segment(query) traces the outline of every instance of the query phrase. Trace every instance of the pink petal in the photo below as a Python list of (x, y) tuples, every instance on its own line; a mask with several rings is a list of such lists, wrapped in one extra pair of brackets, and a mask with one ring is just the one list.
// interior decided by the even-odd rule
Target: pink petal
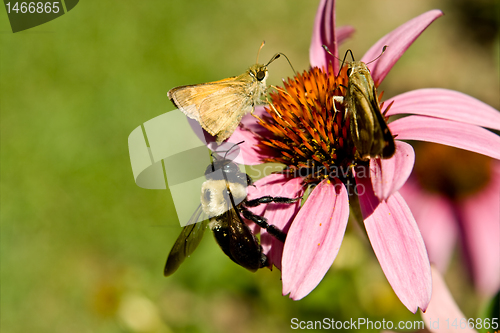
[(354, 28), (349, 26), (337, 28), (335, 26), (335, 0), (322, 0), (319, 6), (316, 14), (311, 43), (310, 48), (310, 63), (312, 67), (316, 67), (325, 68), (329, 62), (332, 62), (335, 74), (339, 68), (338, 60), (329, 54), (324, 50), (323, 45), (326, 45), (329, 49), (331, 53), (338, 57), (338, 44), (350, 36), (354, 32)]
[(251, 113), (246, 114), (242, 119), (239, 126), (236, 130), (249, 130), (258, 134), (262, 136), (268, 136), (270, 132), (265, 128), (258, 123), (259, 121), (257, 117), (261, 118), (269, 114), (265, 110), (265, 105), (260, 105), (255, 107), (253, 114)]
[(359, 195), (360, 208), (364, 218), (365, 227), (373, 249), (385, 275), (396, 294), (401, 301), (411, 312), (415, 313), (419, 307), (425, 311), (430, 300), (432, 284), (430, 266), (424, 242), (409, 208), (400, 194), (396, 192), (386, 201), (379, 202), (372, 190), (370, 181), (365, 178), (356, 179), (357, 185), (364, 185), (365, 192)]
[(338, 50), (335, 38), (335, 0), (321, 0), (315, 18), (310, 48), (310, 63), (312, 67), (316, 67), (325, 68), (329, 61), (333, 62), (335, 73), (338, 69), (338, 61), (323, 49), (323, 45), (326, 45), (335, 56), (338, 56)]
[(341, 26), (336, 28), (336, 39), (339, 46), (355, 32), (355, 29), (351, 26)]
[[(432, 287), (433, 291), (431, 300), (427, 309), (422, 315), (426, 327), (429, 331), (438, 333), (451, 333), (462, 332), (467, 333), (476, 332), (475, 330), (468, 328), (467, 323), (462, 327), (460, 327), (461, 321), (467, 318), (460, 310), (447, 287), (445, 282), (438, 270), (432, 267)], [(459, 330), (456, 326), (452, 326), (453, 323), (457, 323)]]
[(399, 114), (416, 114), (429, 116), (462, 122), (489, 128), (500, 130), (500, 112), (492, 107), (480, 101), (465, 94), (451, 90), (435, 88), (421, 89), (412, 91), (393, 97), (385, 102), (387, 106), (394, 101), (394, 103), (387, 113), (388, 116)]
[[(300, 208), (300, 199), (296, 202), (291, 204), (282, 204), (272, 203), (267, 205), (264, 215), (268, 220), (268, 223), (273, 224), (284, 232), (287, 233), (293, 220)], [(268, 233), (264, 230), (262, 230), (260, 238), (264, 253), (267, 254), (269, 262), (281, 270), (281, 263), (284, 244)], [(293, 178), (280, 187), (283, 191), (279, 196), (291, 198), (297, 198), (303, 196), (303, 182), (301, 178)]]
[(462, 202), (458, 206), (461, 212), (463, 232), (465, 247), (469, 256), (474, 281), (480, 291), (487, 296), (491, 296), (497, 292), (500, 288), (500, 176), (500, 163), (495, 163), (491, 183), (482, 191)]
[(471, 151), (488, 156), (496, 159), (500, 159), (500, 136), (497, 135), (483, 128), (473, 125), (453, 121), (422, 116), (408, 116), (394, 121), (389, 124), (392, 133), (400, 140), (416, 140), (433, 142), (451, 146)]
[(373, 79), (377, 85), (383, 80), (393, 66), (416, 39), (434, 20), (444, 14), (439, 10), (431, 10), (405, 23), (383, 37), (371, 47), (361, 60), (362, 62), (369, 63), (378, 57), (381, 53), (384, 46), (387, 45), (388, 47), (384, 54), (377, 60), (368, 65)]
[(406, 201), (414, 216), (425, 243), (429, 257), (430, 262), (436, 266), (441, 272), (445, 271), (451, 259), (458, 234), (457, 223), (451, 202), (446, 198), (439, 195), (426, 192), (418, 186), (418, 184), (410, 178), (400, 190), (401, 194)]
[(370, 160), (370, 175), (373, 188), (375, 194), (380, 200), (384, 200), (400, 189), (409, 177), (413, 168), (415, 157), (414, 151), (411, 145), (400, 141), (396, 141), (396, 153), (391, 159), (381, 159), (379, 158)]
[(309, 294), (320, 282), (332, 264), (337, 254), (344, 235), (348, 219), (349, 211), (347, 191), (342, 183), (336, 178), (334, 185), (327, 180), (322, 181), (312, 192), (304, 205), (300, 210), (293, 222), (288, 233), (283, 252), (282, 265), (283, 295), (290, 294), (290, 298), (298, 300)]
[(259, 135), (247, 130), (238, 127), (228, 140), (230, 142), (237, 143), (242, 142), (239, 146), (241, 151), (241, 155), (242, 159), (236, 159), (235, 161), (242, 164), (251, 165), (263, 164), (263, 159), (268, 158), (276, 157), (277, 152), (267, 147), (264, 148), (257, 145), (261, 143), (262, 139)]

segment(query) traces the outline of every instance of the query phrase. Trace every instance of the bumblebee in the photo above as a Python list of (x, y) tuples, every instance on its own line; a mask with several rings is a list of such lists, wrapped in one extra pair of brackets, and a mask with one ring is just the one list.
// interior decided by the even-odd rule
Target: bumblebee
[[(203, 183), (201, 191), (201, 203), (175, 242), (168, 256), (164, 271), (165, 277), (173, 274), (179, 267), (186, 257), (190, 256), (199, 244), (208, 225), (212, 231), (216, 241), (227, 256), (237, 264), (253, 272), (261, 268), (269, 266), (267, 257), (262, 251), (261, 245), (242, 218), (247, 219), (266, 229), (268, 233), (284, 243), (286, 236), (278, 227), (268, 223), (266, 218), (252, 213), (248, 208), (257, 206), (266, 203), (294, 203), (301, 198), (290, 198), (266, 196), (251, 200), (247, 200), (246, 187), (254, 184), (252, 180), (246, 173), (241, 172), (238, 166), (230, 160), (224, 158), (213, 162), (205, 171), (205, 176), (207, 180)], [(196, 223), (202, 213), (208, 214), (209, 219)]]

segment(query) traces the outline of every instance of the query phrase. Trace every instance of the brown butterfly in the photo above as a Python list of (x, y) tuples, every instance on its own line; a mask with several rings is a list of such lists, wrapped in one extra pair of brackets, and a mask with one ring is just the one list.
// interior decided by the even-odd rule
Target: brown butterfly
[[(374, 82), (369, 70), (366, 64), (360, 61), (354, 61), (351, 50), (347, 50), (346, 55), (350, 51), (353, 61), (348, 63), (348, 67), (347, 71), (348, 79), (347, 91), (345, 97), (334, 97), (334, 100), (345, 104), (350, 120), (350, 130), (352, 139), (358, 155), (360, 159), (365, 160), (379, 157), (384, 159), (391, 158), (395, 152), (395, 144), (393, 136), (380, 109), (378, 98)], [(386, 50), (385, 46), (382, 53)]]
[(168, 93), (168, 97), (174, 104), (180, 110), (189, 117), (199, 122), (202, 127), (211, 135), (216, 137), (217, 144), (229, 138), (239, 124), (243, 116), (249, 112), (253, 112), (254, 106), (262, 103), (262, 98), (266, 93), (267, 90), (266, 81), (268, 74), (267, 66), (280, 56), (280, 52), (272, 57), (270, 61), (264, 65), (257, 63), (249, 68), (246, 72), (240, 75), (213, 82), (192, 85), (182, 86), (171, 89)]

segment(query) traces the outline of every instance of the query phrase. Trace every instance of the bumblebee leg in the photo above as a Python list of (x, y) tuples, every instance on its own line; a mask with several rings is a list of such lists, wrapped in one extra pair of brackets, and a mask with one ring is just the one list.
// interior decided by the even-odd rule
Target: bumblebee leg
[(261, 204), (274, 202), (275, 203), (281, 203), (286, 204), (293, 203), (302, 198), (298, 197), (300, 198), (293, 198), (277, 197), (265, 196), (263, 197), (247, 201), (243, 204), (248, 207), (255, 207)]
[[(269, 267), (270, 267), (270, 266), (268, 258), (264, 253), (261, 253), (260, 268)], [(262, 252), (262, 248), (261, 251)]]
[(286, 238), (286, 234), (274, 225), (268, 223), (266, 218), (261, 216), (256, 215), (251, 212), (246, 208), (244, 206), (240, 206), (239, 209), (242, 214), (244, 218), (250, 220), (258, 225), (262, 228), (266, 229), (268, 233), (275, 237), (277, 239), (283, 242), (284, 242)]

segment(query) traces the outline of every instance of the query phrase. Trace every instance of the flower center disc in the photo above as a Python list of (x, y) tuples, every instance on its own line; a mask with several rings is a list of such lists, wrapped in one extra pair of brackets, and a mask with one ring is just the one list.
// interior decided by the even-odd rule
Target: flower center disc
[(281, 153), (281, 157), (267, 158), (263, 162), (275, 162), (287, 165), (285, 172), (292, 173), (297, 176), (307, 177), (307, 181), (316, 182), (333, 175), (341, 179), (346, 177), (339, 177), (339, 167), (345, 176), (353, 164), (355, 149), (350, 136), (349, 119), (342, 104), (334, 101), (333, 96), (345, 96), (347, 81), (347, 66), (342, 69), (340, 74), (337, 78), (330, 63), (326, 72), (316, 66), (286, 81), (283, 88), (277, 87), (275, 92), (269, 93), (273, 103), (265, 108), (267, 114), (258, 120), (261, 125), (270, 131), (271, 135), (263, 139), (261, 144)]

